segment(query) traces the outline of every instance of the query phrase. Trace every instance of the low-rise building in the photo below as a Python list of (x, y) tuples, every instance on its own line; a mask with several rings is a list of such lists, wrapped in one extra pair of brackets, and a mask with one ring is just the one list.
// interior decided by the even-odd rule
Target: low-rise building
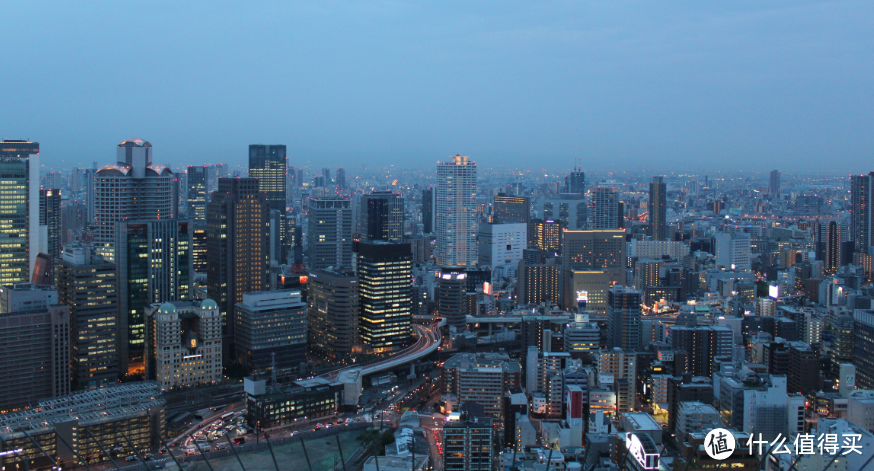
[(156, 303), (145, 307), (146, 326), (146, 378), (156, 380), (163, 391), (182, 386), (192, 386), (205, 383), (213, 383), (222, 379), (222, 319), (218, 305), (211, 298), (203, 301), (174, 301), (161, 304)]

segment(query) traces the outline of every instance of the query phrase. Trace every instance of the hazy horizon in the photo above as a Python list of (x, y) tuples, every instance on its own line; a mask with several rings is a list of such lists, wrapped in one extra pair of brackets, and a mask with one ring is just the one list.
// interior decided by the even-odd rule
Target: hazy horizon
[(42, 163), (50, 169), (113, 163), (116, 143), (134, 136), (154, 143), (156, 161), (182, 165), (221, 162), (243, 167), (249, 143), (286, 143), (291, 166), (323, 167), (389, 166), (426, 169), (456, 153), (471, 156), (481, 167), (570, 169), (578, 157), (586, 173), (627, 170), (766, 172), (775, 167), (787, 174), (843, 174), (870, 172), (874, 145), (874, 65), (870, 59), (874, 44), (870, 21), (874, 4), (844, 1), (710, 2), (644, 2), (628, 5), (612, 2), (477, 2), (406, 3), (402, 2), (151, 2), (144, 4), (105, 2), (74, 3), (43, 1), (6, 4), (2, 38), (8, 71), (0, 78), (5, 103), (0, 110), (1, 138), (27, 138), (41, 143)]

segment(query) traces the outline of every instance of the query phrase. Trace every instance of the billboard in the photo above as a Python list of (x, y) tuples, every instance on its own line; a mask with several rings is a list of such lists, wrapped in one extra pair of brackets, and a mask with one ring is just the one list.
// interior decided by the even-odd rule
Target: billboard
[(779, 285), (769, 285), (769, 297), (773, 299), (778, 299), (779, 297)]
[(578, 309), (585, 310), (588, 299), (588, 292), (585, 290), (576, 291), (576, 297)]

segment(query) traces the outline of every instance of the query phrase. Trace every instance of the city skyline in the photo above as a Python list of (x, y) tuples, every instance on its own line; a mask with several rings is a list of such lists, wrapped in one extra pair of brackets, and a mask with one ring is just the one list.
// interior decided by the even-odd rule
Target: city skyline
[[(280, 141), (289, 146), (289, 162), (351, 167), (358, 159), (405, 165), (411, 160), (430, 162), (458, 153), (475, 158), (483, 168), (534, 161), (562, 163), (579, 157), (588, 171), (647, 166), (651, 160), (710, 171), (739, 166), (753, 169), (764, 159), (779, 167), (810, 171), (827, 158), (835, 172), (851, 173), (856, 161), (872, 154), (872, 62), (854, 59), (873, 45), (867, 19), (873, 6), (857, 2), (783, 1), (765, 5), (746, 1), (722, 6), (696, 3), (617, 5), (612, 3), (531, 5), (511, 2), (499, 10), (485, 5), (419, 5), (388, 3), (354, 6), (265, 2), (245, 7), (194, 2), (171, 6), (159, 2), (136, 6), (99, 3), (86, 5), (25, 3), (8, 4), (7, 16), (17, 18), (0, 32), (9, 62), (31, 72), (0, 77), (0, 85), (7, 93), (0, 115), (4, 137), (24, 137), (42, 143), (44, 159), (70, 168), (104, 160), (92, 144), (148, 136), (162, 150), (157, 161), (219, 160), (245, 166), (245, 145)], [(135, 25), (115, 22), (120, 17), (138, 17)]]

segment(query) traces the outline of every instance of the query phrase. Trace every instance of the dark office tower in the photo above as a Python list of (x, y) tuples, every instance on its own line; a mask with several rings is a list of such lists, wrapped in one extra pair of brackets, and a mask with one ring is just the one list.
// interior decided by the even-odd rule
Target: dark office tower
[(331, 267), (335, 269), (348, 268), (352, 267), (352, 239), (353, 213), (350, 200), (337, 198), (309, 198), (308, 203), (308, 236), (309, 268), (315, 270)]
[(820, 233), (826, 237), (820, 239), (823, 251), (823, 258), (824, 264), (823, 269), (826, 274), (834, 274), (841, 266), (842, 250), (842, 226), (835, 221), (830, 221), (826, 227), (820, 227)]
[(467, 300), (467, 276), (462, 267), (445, 267), (435, 274), (438, 278), (437, 283), (437, 315), (446, 319), (449, 326), (453, 326), (459, 329), (463, 330), (466, 325), (466, 317), (468, 313)]
[(674, 374), (688, 373), (694, 376), (711, 377), (715, 371), (714, 357), (731, 356), (733, 335), (732, 329), (722, 326), (685, 326), (675, 325), (668, 328), (668, 332), (672, 349), (677, 350), (683, 349), (686, 353), (686, 360), (685, 371), (679, 371)]
[(529, 224), (531, 220), (530, 211), (530, 197), (508, 196), (500, 192), (494, 199), (494, 223), (502, 224), (509, 223), (522, 223)]
[(434, 188), (423, 189), (422, 196), (422, 211), (423, 233), (429, 234), (434, 232)]
[(207, 253), (206, 255), (207, 240), (206, 236), (207, 232), (205, 221), (203, 225), (194, 225), (192, 230), (191, 243), (191, 247), (192, 267), (194, 272), (205, 274), (207, 269)]
[(323, 168), (322, 171), (322, 175), (325, 179), (326, 184), (331, 181), (331, 172), (329, 168)]
[[(260, 190), (258, 180), (254, 178), (220, 178), (217, 189), (207, 206), (207, 289), (210, 298), (217, 302), (221, 311), (226, 342), (222, 346), (231, 351), (235, 318), (234, 306), (242, 301), (243, 294), (263, 291), (268, 288), (268, 233), (265, 229), (269, 215), (269, 208), (264, 195)], [(223, 358), (232, 358), (229, 354)]]
[(304, 169), (300, 168), (296, 168), (295, 171), (294, 185), (299, 188), (303, 186), (304, 181), (305, 177), (305, 173)]
[(337, 169), (336, 176), (336, 184), (339, 189), (345, 189), (346, 187), (346, 178), (345, 169), (341, 167)]
[(188, 190), (187, 213), (187, 218), (196, 224), (205, 224), (206, 220), (207, 180), (208, 168), (210, 167), (206, 166), (188, 166), (187, 171), (187, 186)]
[(608, 291), (608, 323), (607, 332), (608, 348), (619, 348), (636, 351), (640, 349), (640, 330), (641, 304), (642, 300), (641, 291), (623, 287), (622, 285), (615, 285)]
[(357, 268), (359, 280), (359, 303), (360, 307), (359, 332), (362, 343), (371, 346), (375, 353), (387, 353), (397, 351), (407, 345), (411, 337), (412, 307), (411, 287), (412, 283), (412, 251), (409, 243), (389, 243), (380, 241), (358, 243)]
[(492, 471), (495, 467), (495, 461), (493, 437), (493, 422), (491, 418), (479, 417), (462, 417), (462, 420), (447, 422), (443, 428), (443, 438), (445, 446), (443, 457), (443, 470), (448, 471)]
[(0, 286), (30, 281), (39, 245), (39, 144), (20, 140), (4, 140), (0, 145), (0, 205), (3, 209), (0, 213), (0, 257), (3, 261), (0, 271)]
[(61, 252), (61, 236), (60, 231), (61, 223), (61, 189), (41, 189), (39, 195), (39, 224), (41, 232), (41, 240), (45, 237), (45, 246), (39, 247), (40, 252), (46, 253), (52, 260), (59, 257)]
[(61, 305), (51, 305), (37, 310), (24, 310), (0, 315), (0, 343), (3, 347), (4, 354), (0, 357), (0, 410), (7, 411), (12, 409), (35, 405), (38, 400), (66, 395), (70, 393), (70, 316), (68, 307)]
[(585, 173), (581, 171), (581, 166), (574, 166), (573, 171), (565, 177), (565, 193), (585, 194)]
[(866, 310), (856, 309), (853, 314), (855, 335), (854, 342), (854, 359), (856, 367), (856, 387), (860, 389), (869, 389), (874, 388), (874, 310)]
[(770, 173), (769, 190), (770, 194), (775, 195), (778, 193), (781, 187), (781, 175), (779, 170), (772, 170)]
[(589, 228), (598, 230), (603, 229), (619, 229), (622, 225), (622, 214), (620, 211), (620, 205), (618, 192), (615, 188), (609, 187), (598, 187), (593, 189), (591, 199), (592, 209), (590, 213), (590, 220)]
[(150, 304), (189, 299), (193, 298), (192, 285), (194, 278), (191, 249), (192, 224), (174, 219), (158, 220), (127, 220), (119, 222), (116, 231), (116, 263), (118, 275), (118, 303), (120, 340), (119, 345), (119, 365), (122, 372), (136, 372), (144, 366), (145, 336), (144, 308)]
[(313, 352), (320, 356), (338, 359), (352, 354), (353, 349), (359, 342), (359, 299), (358, 278), (350, 272), (340, 272), (329, 270), (315, 270), (310, 273), (307, 281), (308, 311), (308, 343)]
[(360, 200), (360, 214), (359, 233), (361, 241), (376, 241), (399, 242), (403, 240), (404, 230), (404, 199), (398, 194), (387, 191), (376, 191), (369, 194), (363, 195)]
[(276, 210), (281, 213), (279, 229), (275, 232), (279, 237), (279, 242), (281, 249), (272, 259), (281, 264), (287, 263), (286, 230), (285, 225), (287, 187), (286, 183), (287, 161), (285, 145), (249, 145), (249, 178), (258, 179), (260, 191), (265, 194), (266, 200), (271, 210)]
[(855, 252), (864, 253), (868, 253), (872, 244), (871, 239), (872, 209), (872, 179), (874, 179), (874, 171), (866, 175), (851, 175), (851, 234), (853, 238)]
[(533, 243), (536, 248), (544, 251), (550, 254), (558, 253), (561, 249), (561, 238), (562, 232), (561, 223), (558, 221), (535, 219), (532, 224), (534, 231)]
[(72, 372), (74, 389), (93, 389), (116, 382), (119, 376), (128, 372), (119, 368), (119, 324), (117, 271), (115, 265), (104, 261), (101, 257), (92, 255), (91, 246), (75, 244), (65, 247), (61, 259), (55, 260), (56, 282), (59, 303), (69, 307), (72, 345)]
[(648, 214), (650, 226), (650, 230), (653, 240), (667, 240), (668, 236), (667, 230), (666, 213), (666, 186), (663, 176), (655, 176), (650, 184), (650, 188), (648, 206)]

